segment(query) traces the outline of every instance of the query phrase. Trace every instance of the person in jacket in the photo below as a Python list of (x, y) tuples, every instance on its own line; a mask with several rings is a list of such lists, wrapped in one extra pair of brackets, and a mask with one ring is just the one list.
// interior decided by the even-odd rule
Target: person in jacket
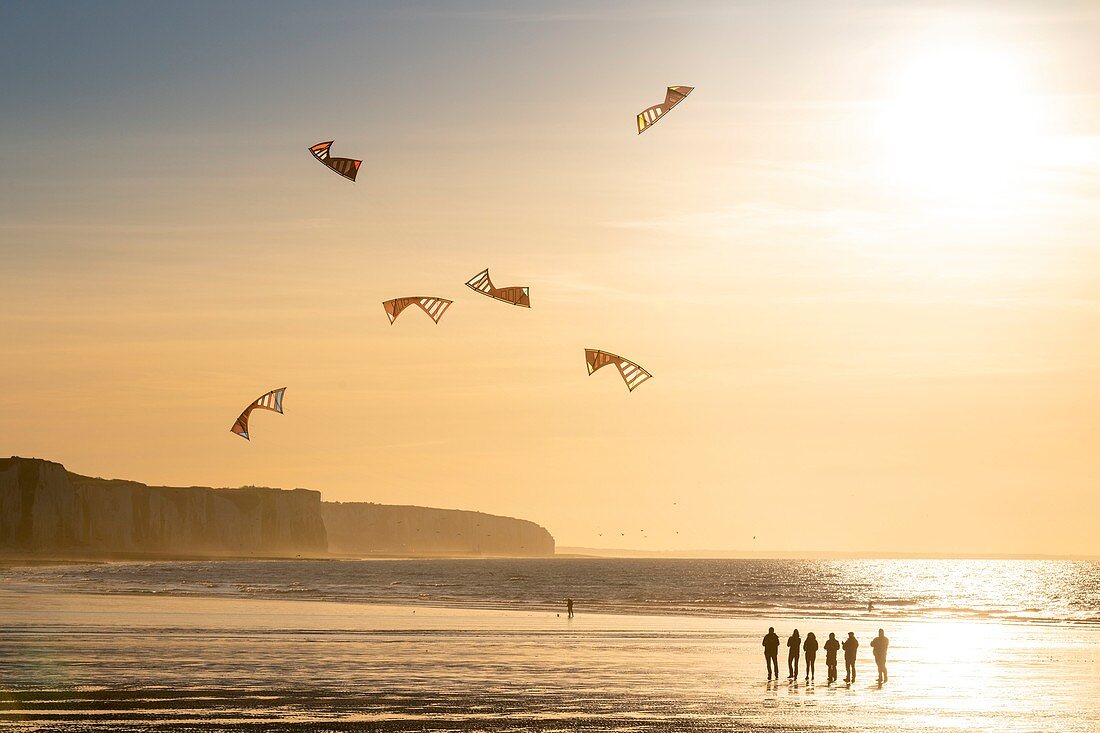
[(789, 675), (788, 679), (796, 680), (798, 676), (798, 666), (801, 647), (801, 639), (798, 631), (796, 628), (787, 641), (788, 653), (788, 661)]
[(813, 632), (809, 632), (803, 645), (803, 651), (805, 652), (806, 680), (808, 681), (815, 678), (815, 664), (816, 656), (819, 646), (818, 642)]
[(763, 639), (762, 645), (764, 649), (764, 654), (768, 670), (768, 680), (772, 680), (773, 668), (775, 677), (778, 681), (779, 672), (778, 661), (778, 652), (780, 645), (780, 639), (775, 632), (773, 627), (770, 627), (768, 632)]
[(884, 630), (880, 628), (878, 631), (878, 636), (870, 642), (873, 651), (873, 655), (878, 669), (878, 682), (883, 683), (887, 681), (887, 670), (886, 663), (887, 651), (889, 644), (889, 640), (884, 634)]
[(840, 641), (836, 639), (835, 633), (830, 633), (827, 641), (825, 642), (824, 647), (826, 654), (827, 676), (829, 684), (837, 680), (837, 654), (841, 646)]
[(855, 682), (856, 676), (856, 661), (859, 644), (853, 632), (849, 632), (848, 637), (843, 643), (842, 646), (844, 653), (846, 669), (846, 675), (845, 682)]

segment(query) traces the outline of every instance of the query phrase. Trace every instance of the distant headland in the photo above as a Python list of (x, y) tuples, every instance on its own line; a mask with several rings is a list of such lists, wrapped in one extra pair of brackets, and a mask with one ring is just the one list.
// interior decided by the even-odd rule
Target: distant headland
[(555, 553), (555, 540), (547, 530), (530, 521), (469, 511), (361, 503), (322, 502), (320, 492), (305, 489), (177, 487), (149, 486), (133, 481), (87, 477), (67, 471), (63, 465), (42, 459), (13, 457), (0, 459), (0, 554), (74, 559), (93, 558), (152, 558), (394, 556), (547, 556)]

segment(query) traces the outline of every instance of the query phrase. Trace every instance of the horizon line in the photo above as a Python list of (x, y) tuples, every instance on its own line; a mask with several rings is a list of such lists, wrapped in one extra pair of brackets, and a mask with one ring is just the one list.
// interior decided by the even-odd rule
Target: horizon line
[(645, 550), (625, 548), (603, 548), (563, 545), (556, 548), (555, 555), (560, 556), (604, 557), (613, 558), (714, 559), (880, 559), (911, 560), (915, 559), (934, 560), (1070, 560), (1100, 562), (1100, 555), (1039, 553), (976, 553), (873, 551), (756, 550)]

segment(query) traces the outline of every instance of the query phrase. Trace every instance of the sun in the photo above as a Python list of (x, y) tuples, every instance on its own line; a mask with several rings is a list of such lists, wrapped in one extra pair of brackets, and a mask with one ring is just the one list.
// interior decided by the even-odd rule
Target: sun
[(885, 174), (895, 181), (928, 195), (978, 200), (1003, 193), (1019, 183), (1020, 174), (1042, 146), (1042, 105), (1030, 86), (1025, 66), (1009, 51), (974, 45), (954, 45), (932, 48), (913, 58), (896, 77), (892, 93), (882, 107), (880, 127), (885, 149)]

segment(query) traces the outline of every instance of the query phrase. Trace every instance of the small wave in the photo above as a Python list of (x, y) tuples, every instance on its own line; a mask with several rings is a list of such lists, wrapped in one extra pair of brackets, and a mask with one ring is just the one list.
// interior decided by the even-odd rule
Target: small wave
[(406, 581), (393, 581), (388, 585), (393, 586), (404, 586), (416, 588), (436, 588), (459, 587), (463, 584), (451, 582), (428, 582)]
[[(560, 610), (561, 598), (574, 597), (585, 611), (666, 615), (821, 617), (979, 619), (1028, 623), (1100, 624), (1094, 589), (1100, 577), (1100, 563), (999, 563), (980, 567), (988, 583), (974, 583), (974, 564), (943, 561), (884, 561), (874, 566), (874, 579), (869, 581), (866, 563), (838, 561), (798, 567), (794, 584), (789, 563), (778, 561), (560, 560), (539, 564), (518, 560), (495, 560), (477, 563), (466, 560), (342, 561), (318, 573), (316, 562), (256, 561), (82, 565), (13, 570), (4, 577), (5, 585), (19, 585), (30, 593), (44, 591), (187, 596), (232, 596), (384, 603), (418, 603), (471, 607), (503, 607)], [(868, 599), (876, 605), (873, 611), (865, 611)]]

